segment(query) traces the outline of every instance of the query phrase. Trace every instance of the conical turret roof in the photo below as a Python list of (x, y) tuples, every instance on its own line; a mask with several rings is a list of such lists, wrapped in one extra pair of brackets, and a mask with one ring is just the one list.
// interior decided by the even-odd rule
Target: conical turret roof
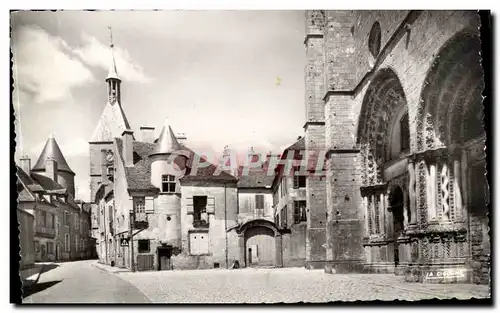
[(57, 166), (58, 170), (63, 171), (69, 172), (75, 174), (70, 168), (61, 151), (53, 135), (50, 135), (45, 145), (43, 150), (36, 163), (32, 170), (35, 171), (45, 170), (45, 162), (49, 159), (53, 159), (57, 162)]
[(158, 138), (154, 152), (151, 154), (168, 154), (182, 149), (169, 123), (168, 119), (165, 119), (164, 125), (159, 138)]

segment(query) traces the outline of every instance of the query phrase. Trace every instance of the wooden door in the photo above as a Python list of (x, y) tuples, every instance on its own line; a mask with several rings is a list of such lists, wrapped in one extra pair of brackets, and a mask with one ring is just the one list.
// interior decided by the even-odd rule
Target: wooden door
[(275, 266), (275, 242), (274, 233), (271, 229), (264, 227), (254, 227), (247, 230), (246, 235), (246, 256), (249, 266)]

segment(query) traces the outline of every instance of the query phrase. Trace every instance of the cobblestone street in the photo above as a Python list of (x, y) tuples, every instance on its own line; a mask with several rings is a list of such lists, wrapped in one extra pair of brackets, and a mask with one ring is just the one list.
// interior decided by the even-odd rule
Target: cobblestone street
[(140, 272), (132, 273), (99, 264), (95, 261), (82, 261), (61, 264), (56, 268), (42, 275), (39, 284), (43, 285), (52, 282), (60, 282), (25, 299), (23, 303), (114, 302), (129, 303), (148, 302), (171, 303), (272, 303), (349, 301), (364, 300), (405, 300), (409, 301), (434, 298), (443, 299), (455, 297), (459, 299), (480, 298), (489, 298), (489, 290), (487, 286), (462, 284), (456, 285), (427, 285), (412, 283), (404, 283), (403, 278), (390, 275), (372, 274), (329, 275), (320, 270), (306, 270), (302, 268), (262, 269), (250, 269), (229, 270), (223, 269), (180, 271)]
[(328, 275), (322, 270), (307, 270), (303, 268), (265, 269), (248, 269), (226, 270), (225, 269), (161, 272), (119, 273), (119, 276), (137, 287), (154, 302), (179, 303), (244, 303), (317, 302), (369, 300), (406, 300), (410, 301), (424, 299), (445, 299), (449, 298), (468, 299), (472, 297), (485, 298), (489, 296), (488, 286), (468, 285), (427, 285), (404, 282), (404, 278), (391, 275), (373, 274)]

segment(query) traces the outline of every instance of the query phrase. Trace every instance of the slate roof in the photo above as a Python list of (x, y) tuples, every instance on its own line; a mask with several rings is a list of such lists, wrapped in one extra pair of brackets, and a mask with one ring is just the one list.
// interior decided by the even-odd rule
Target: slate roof
[[(128, 189), (139, 190), (158, 189), (151, 184), (151, 161), (148, 156), (155, 150), (155, 144), (146, 142), (133, 141), (133, 159), (134, 167), (125, 167), (125, 174), (127, 181)], [(122, 150), (123, 144), (122, 139), (116, 137), (117, 148), (121, 158), (122, 164), (125, 164), (123, 159)]]
[(153, 154), (165, 154), (172, 153), (176, 151), (181, 150), (181, 147), (167, 119), (166, 119), (160, 135), (156, 142), (156, 146)]
[(258, 170), (253, 170), (249, 171), (248, 175), (244, 175), (242, 174), (239, 178), (237, 185), (238, 188), (270, 188), (272, 184), (274, 179), (274, 175), (269, 175), (266, 169), (260, 169)]
[(50, 158), (54, 159), (57, 163), (57, 167), (58, 171), (64, 171), (69, 172), (75, 174), (70, 168), (61, 151), (55, 139), (51, 136), (47, 141), (35, 165), (32, 170), (35, 171), (45, 170), (45, 164), (46, 160)]
[[(151, 184), (151, 159), (149, 155), (154, 154), (156, 147), (156, 143), (152, 143), (137, 141), (133, 141), (133, 147), (134, 167), (125, 167), (125, 173), (129, 190), (157, 190), (158, 188)], [(196, 175), (191, 175), (189, 168), (192, 164), (193, 157), (195, 152), (183, 145), (180, 145), (181, 149), (184, 150), (189, 157), (187, 175), (179, 179), (182, 182), (206, 181), (211, 182), (236, 182), (237, 178), (225, 172), (221, 171), (220, 175), (213, 175), (217, 168), (212, 164), (207, 167), (197, 169)], [(121, 138), (116, 138), (117, 147), (123, 164), (122, 147), (123, 144)]]
[[(66, 189), (58, 183), (46, 176), (32, 172), (29, 176), (23, 169), (16, 165), (17, 174), (18, 180), (18, 190), (19, 194), (18, 199), (20, 201), (34, 201), (35, 199), (32, 195), (37, 192), (44, 194), (55, 193), (61, 193), (67, 196), (67, 203), (71, 206), (75, 208), (79, 208), (74, 199), (72, 195), (68, 193)], [(22, 191), (19, 191), (20, 187), (22, 187)]]
[(303, 137), (301, 137), (293, 144), (284, 150), (305, 150), (305, 138)]
[(111, 64), (109, 70), (108, 75), (106, 78), (106, 80), (110, 79), (121, 80), (118, 75), (118, 74), (115, 61), (113, 47), (111, 47)]
[(112, 103), (107, 102), (95, 129), (90, 141), (92, 142), (107, 141), (113, 141), (113, 139), (121, 136), (124, 130), (131, 129), (130, 125), (126, 117), (120, 102), (117, 101)]

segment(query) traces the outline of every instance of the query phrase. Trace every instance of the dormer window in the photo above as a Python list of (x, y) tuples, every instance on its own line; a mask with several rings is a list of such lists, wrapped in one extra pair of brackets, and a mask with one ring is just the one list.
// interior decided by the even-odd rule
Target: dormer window
[(167, 193), (175, 193), (176, 185), (175, 176), (171, 175), (162, 175), (162, 192)]

